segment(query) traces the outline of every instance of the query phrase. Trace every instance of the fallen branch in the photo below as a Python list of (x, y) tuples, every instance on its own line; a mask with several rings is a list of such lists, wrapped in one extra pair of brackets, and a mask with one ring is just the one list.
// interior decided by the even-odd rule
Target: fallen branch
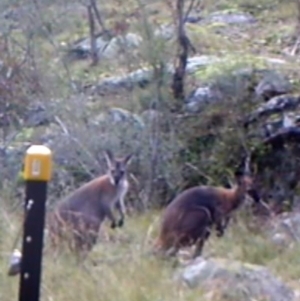
[(282, 112), (286, 110), (292, 110), (297, 108), (300, 104), (300, 96), (293, 95), (287, 94), (289, 95), (283, 95), (277, 96), (272, 98), (267, 102), (258, 107), (258, 109), (257, 109), (248, 116), (244, 122), (244, 126), (246, 127), (251, 124), (259, 120), (260, 118), (269, 116), (273, 114)]

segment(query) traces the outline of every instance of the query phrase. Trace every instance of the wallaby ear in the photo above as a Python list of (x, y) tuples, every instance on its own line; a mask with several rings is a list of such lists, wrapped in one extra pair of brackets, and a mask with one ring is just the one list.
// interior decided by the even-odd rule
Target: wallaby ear
[(234, 174), (236, 181), (239, 182), (240, 180), (244, 175), (244, 173), (240, 170), (236, 170)]
[(128, 155), (124, 158), (124, 164), (127, 165), (131, 162), (133, 155), (133, 153), (132, 153)]
[(114, 157), (111, 151), (107, 149), (107, 150), (104, 151), (104, 155), (107, 162), (109, 168), (113, 165)]
[(246, 175), (250, 175), (251, 173), (250, 162), (251, 164), (251, 155), (247, 155), (245, 159), (244, 166), (244, 172), (242, 172)]

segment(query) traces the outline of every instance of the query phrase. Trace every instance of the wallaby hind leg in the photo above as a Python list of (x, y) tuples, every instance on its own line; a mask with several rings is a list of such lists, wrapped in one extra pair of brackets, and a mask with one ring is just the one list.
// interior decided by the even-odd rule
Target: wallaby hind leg
[(203, 236), (197, 240), (194, 253), (193, 254), (192, 258), (194, 259), (202, 255), (202, 252), (205, 242), (209, 237), (211, 232), (210, 233), (210, 229), (206, 228), (208, 229), (205, 229)]
[[(215, 215), (214, 213), (213, 219), (215, 226), (216, 233), (217, 237), (222, 237), (224, 235), (224, 231), (229, 221), (229, 217), (227, 221), (227, 217), (224, 217), (224, 215), (220, 210), (216, 210)], [(225, 219), (225, 223), (224, 221)]]
[(229, 223), (231, 219), (231, 216), (229, 215), (224, 218), (223, 227), (223, 231), (227, 228)]

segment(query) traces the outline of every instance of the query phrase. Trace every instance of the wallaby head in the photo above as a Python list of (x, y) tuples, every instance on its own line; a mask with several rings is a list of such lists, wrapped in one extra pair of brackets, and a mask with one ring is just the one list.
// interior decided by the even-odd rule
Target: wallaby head
[(238, 170), (235, 174), (235, 176), (237, 187), (245, 193), (246, 193), (252, 190), (253, 188), (253, 179), (251, 176), (251, 175), (243, 173), (239, 171)]
[(107, 173), (109, 175), (111, 183), (116, 186), (124, 180), (126, 180), (127, 176), (127, 167), (129, 164), (132, 158), (133, 154), (130, 154), (124, 157), (120, 158), (115, 158), (113, 154), (110, 150), (106, 150), (104, 153), (108, 168)]
[(250, 164), (250, 156), (246, 156), (248, 157), (246, 158), (243, 170), (240, 170), (240, 169), (235, 172), (236, 187), (238, 191), (241, 195), (245, 195), (246, 193), (253, 192), (254, 190), (254, 182), (253, 177), (251, 173)]
[(255, 179), (251, 172), (250, 165), (250, 155), (246, 158), (245, 162), (244, 171), (242, 175), (237, 175), (237, 182), (246, 192), (252, 199), (254, 204), (258, 205), (263, 207), (266, 212), (267, 210), (269, 214), (270, 213), (270, 209), (266, 203), (262, 200), (260, 190), (255, 182)]
[(250, 167), (250, 156), (247, 156), (243, 172), (239, 171), (235, 173), (236, 183), (237, 183), (236, 188), (237, 193), (240, 198), (244, 198), (246, 194), (250, 196), (253, 202), (252, 208), (253, 207), (255, 211), (256, 209), (262, 212), (262, 211), (267, 215), (271, 214), (271, 210), (267, 204), (263, 202), (256, 184), (255, 185), (255, 181), (254, 177), (251, 172)]

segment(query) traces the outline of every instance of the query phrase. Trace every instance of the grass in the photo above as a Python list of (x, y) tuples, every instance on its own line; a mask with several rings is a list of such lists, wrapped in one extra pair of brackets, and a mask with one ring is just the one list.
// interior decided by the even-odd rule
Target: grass
[[(151, 242), (157, 230), (159, 212), (150, 212), (146, 214), (128, 218), (125, 227), (114, 231), (104, 226), (103, 230), (107, 231), (112, 238), (109, 242), (102, 237), (84, 264), (80, 266), (76, 265), (74, 258), (67, 253), (61, 254), (57, 257), (49, 252), (45, 252), (43, 266), (42, 300), (76, 301), (111, 300), (123, 301), (160, 300), (168, 301), (175, 300), (210, 300), (204, 295), (199, 294), (199, 289), (191, 290), (174, 281), (174, 274), (176, 270), (171, 262), (160, 260), (147, 254), (150, 249)], [(300, 267), (299, 262), (299, 245), (286, 250), (278, 249), (259, 231), (249, 231), (246, 222), (240, 215), (236, 222), (231, 225), (223, 238), (212, 237), (205, 246), (203, 255), (242, 261), (250, 263), (264, 265), (291, 286), (296, 288), (299, 284)], [(0, 237), (2, 238), (1, 247), (0, 267), (2, 274), (0, 297), (2, 301), (9, 301), (17, 299), (19, 281), (18, 277), (10, 278), (5, 276), (7, 269), (7, 258), (16, 234), (17, 227), (20, 223), (17, 216), (11, 215), (9, 219), (14, 227), (1, 227)], [(93, 266), (92, 261), (98, 264)]]

